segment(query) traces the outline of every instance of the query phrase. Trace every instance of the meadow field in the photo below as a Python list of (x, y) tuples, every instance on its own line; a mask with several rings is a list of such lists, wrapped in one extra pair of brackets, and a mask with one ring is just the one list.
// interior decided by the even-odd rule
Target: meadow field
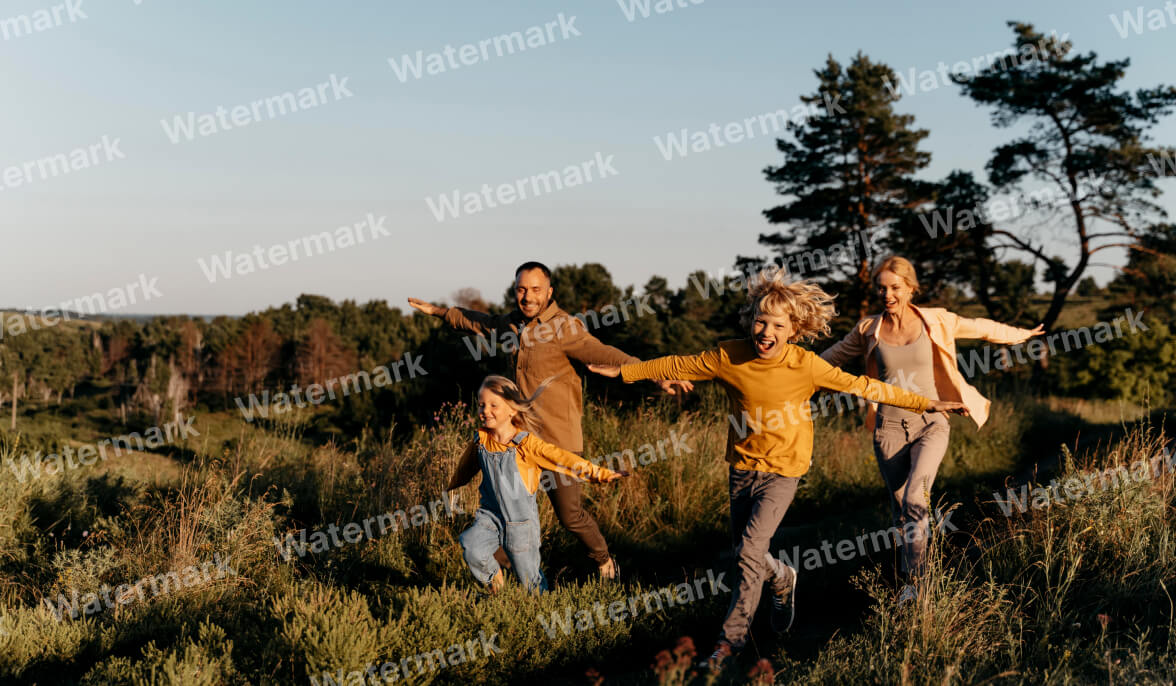
[[(0, 686), (210, 686), (866, 684), (974, 685), (1176, 684), (1176, 185), (1176, 85), (1170, 85), (1176, 0), (1120, 7), (1072, 3), (804, 3), (674, 0), (561, 3), (103, 3), (16, 3), (0, 16), (1, 49), (18, 64), (4, 116), (10, 136), (0, 168), (7, 242), (0, 256)], [(794, 624), (777, 635), (764, 599), (745, 646), (737, 564), (749, 569), (807, 451), (807, 428), (782, 427), (811, 382), (861, 390), (792, 345), (925, 396), (905, 407), (983, 413), (969, 383), (993, 401), (986, 426), (953, 414), (950, 444), (930, 491), (930, 552), (900, 555), (905, 531), (894, 526), (874, 442), (892, 484), (918, 441), (907, 481), (916, 485), (942, 445), (938, 425), (916, 437), (909, 418), (873, 436), (859, 403), (818, 391), (812, 461), (768, 551), (797, 570)], [(493, 594), (470, 573), (493, 526), (512, 547), (533, 545), (534, 515), (475, 519), (481, 480), (445, 491), (479, 424), (508, 441), (511, 414), (559, 449), (579, 449), (582, 420), (584, 457), (630, 475), (582, 491), (620, 569), (591, 561), (581, 540), (599, 540), (577, 513), (574, 490), (538, 495), (545, 593), (527, 593), (510, 570)], [(526, 482), (553, 452), (531, 440), (497, 475), (481, 454), (497, 497)], [(684, 380), (624, 384), (613, 375), (659, 369), (703, 383), (686, 395), (662, 393)], [(704, 665), (730, 612), (723, 645), (742, 649), (716, 669)], [(736, 552), (729, 527), (745, 506), (757, 512)], [(724, 459), (729, 441), (746, 458), (734, 480)], [(702, 353), (692, 361), (632, 367), (633, 361)], [(492, 374), (547, 397), (523, 399)], [(732, 399), (767, 421), (730, 416)], [(908, 519), (925, 504), (907, 489)]]
[[(618, 486), (586, 486), (587, 502), (624, 569), (621, 583), (601, 583), (585, 568), (578, 542), (558, 526), (543, 497), (543, 564), (555, 590), (542, 596), (527, 595), (513, 582), (498, 596), (485, 597), (469, 577), (456, 536), (468, 525), (478, 497), (473, 485), (448, 504), (441, 491), (475, 425), (468, 406), (447, 404), (424, 427), (363, 433), (348, 442), (314, 442), (303, 435), (315, 409), (292, 413), (279, 422), (245, 423), (237, 413), (194, 411), (191, 434), (160, 447), (22, 472), (22, 456), (77, 447), (126, 432), (95, 385), (61, 406), (25, 410), (19, 433), (2, 433), (0, 482), (0, 680), (25, 684), (287, 684), (376, 683), (381, 672), (394, 683), (610, 683), (1172, 683), (1176, 653), (1171, 593), (1176, 585), (1173, 455), (1162, 450), (1173, 413), (1118, 401), (1087, 401), (1002, 393), (984, 430), (953, 416), (953, 440), (932, 495), (940, 513), (929, 591), (914, 607), (895, 608), (894, 550), (881, 542), (890, 520), (867, 433), (857, 410), (818, 419), (814, 462), (771, 548), (799, 559), (798, 619), (791, 632), (778, 638), (762, 620), (748, 649), (719, 675), (696, 675), (691, 657), (709, 650), (729, 598), (730, 552), (727, 527), (725, 398), (707, 385), (683, 404), (666, 397), (586, 407), (586, 458), (630, 461), (635, 475)], [(1071, 475), (1086, 485), (1076, 491), (1048, 484)]]

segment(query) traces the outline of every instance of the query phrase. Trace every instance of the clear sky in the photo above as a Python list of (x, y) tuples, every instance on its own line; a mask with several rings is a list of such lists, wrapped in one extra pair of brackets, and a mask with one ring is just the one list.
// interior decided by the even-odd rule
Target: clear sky
[[(666, 162), (653, 138), (795, 106), (816, 87), (813, 72), (829, 54), (846, 63), (858, 49), (902, 73), (984, 55), (1011, 45), (1010, 19), (1068, 35), (1079, 51), (1094, 50), (1103, 59), (1130, 57), (1129, 88), (1175, 82), (1176, 25), (1122, 38), (1110, 18), (1140, 5), (1086, 0), (884, 3), (873, 1), (801, 3), (763, 0), (708, 0), (629, 22), (616, 0), (371, 2), (175, 0), (74, 0), (75, 16), (59, 10), (60, 25), (0, 40), (5, 106), (0, 109), (0, 170), (117, 137), (121, 159), (0, 190), (0, 306), (45, 306), (153, 277), (162, 296), (123, 309), (135, 313), (241, 313), (291, 301), (301, 292), (403, 305), (409, 295), (441, 301), (467, 285), (498, 301), (518, 262), (534, 258), (553, 265), (601, 261), (620, 285), (641, 284), (657, 273), (680, 287), (691, 270), (730, 268), (736, 255), (764, 254), (755, 239), (769, 227), (760, 213), (778, 201), (761, 171), (781, 159), (767, 135)], [(928, 179), (959, 167), (981, 173), (993, 147), (1008, 138), (953, 85), (903, 98), (898, 107), (931, 132), (923, 147), (933, 154)], [(197, 260), (272, 245), (360, 221), (369, 213), (384, 217), (389, 237), (210, 284)], [(593, 159), (613, 154), (616, 176), (439, 223), (424, 200), (453, 190), (472, 191)], [(554, 21), (561, 12), (578, 33), (513, 55), (496, 56), (418, 79), (400, 80), (388, 62)], [(173, 144), (160, 121), (241, 105), (329, 81), (346, 77), (350, 98), (326, 89), (326, 104)], [(4, 0), (0, 21), (50, 8), (52, 0)], [(1176, 143), (1176, 123), (1170, 119), (1153, 131), (1159, 143)], [(1161, 0), (1144, 0), (1144, 11), (1162, 7)], [(1164, 205), (1176, 211), (1171, 184)]]

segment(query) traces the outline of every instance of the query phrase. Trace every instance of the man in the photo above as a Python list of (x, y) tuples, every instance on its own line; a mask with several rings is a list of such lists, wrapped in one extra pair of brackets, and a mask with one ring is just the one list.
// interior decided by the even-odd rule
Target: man
[[(504, 315), (496, 316), (456, 307), (442, 308), (412, 297), (407, 300), (418, 311), (442, 318), (451, 327), (487, 337), (492, 330), (509, 331), (518, 342), (512, 354), (516, 382), (525, 395), (531, 395), (544, 379), (556, 377), (536, 402), (541, 421), (540, 438), (571, 452), (583, 455), (581, 379), (570, 362), (574, 360), (587, 364), (620, 365), (641, 362), (614, 347), (605, 345), (587, 331), (583, 321), (571, 316), (552, 301), (551, 271), (539, 262), (526, 262), (516, 270), (514, 290), (517, 308)], [(542, 481), (561, 524), (584, 544), (603, 578), (616, 579), (619, 571), (595, 520), (581, 507), (581, 482), (544, 472)], [(692, 390), (692, 383), (682, 381), (662, 381), (657, 384), (668, 393)], [(500, 549), (496, 555), (500, 564), (505, 564), (505, 556)]]

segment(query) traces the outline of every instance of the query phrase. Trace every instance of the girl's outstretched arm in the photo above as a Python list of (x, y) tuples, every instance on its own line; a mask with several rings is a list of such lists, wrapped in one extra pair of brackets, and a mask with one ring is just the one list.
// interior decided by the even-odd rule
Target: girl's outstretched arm
[(530, 435), (524, 441), (521, 454), (524, 459), (545, 470), (557, 472), (596, 483), (609, 482), (629, 475), (625, 472), (618, 472), (595, 464), (571, 452), (544, 441), (536, 436)]

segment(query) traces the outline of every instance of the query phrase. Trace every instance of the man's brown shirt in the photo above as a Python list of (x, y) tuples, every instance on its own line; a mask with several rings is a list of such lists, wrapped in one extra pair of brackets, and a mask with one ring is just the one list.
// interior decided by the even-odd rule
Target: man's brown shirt
[(541, 421), (540, 438), (567, 450), (578, 453), (583, 451), (581, 380), (571, 363), (571, 359), (587, 364), (619, 365), (636, 363), (640, 360), (601, 342), (589, 333), (583, 321), (567, 314), (553, 300), (538, 317), (528, 322), (517, 309), (503, 315), (492, 315), (456, 307), (449, 308), (442, 317), (452, 327), (489, 338), (512, 354), (516, 382), (525, 395), (531, 395), (541, 382), (550, 377), (556, 377), (539, 398), (536, 405)]

